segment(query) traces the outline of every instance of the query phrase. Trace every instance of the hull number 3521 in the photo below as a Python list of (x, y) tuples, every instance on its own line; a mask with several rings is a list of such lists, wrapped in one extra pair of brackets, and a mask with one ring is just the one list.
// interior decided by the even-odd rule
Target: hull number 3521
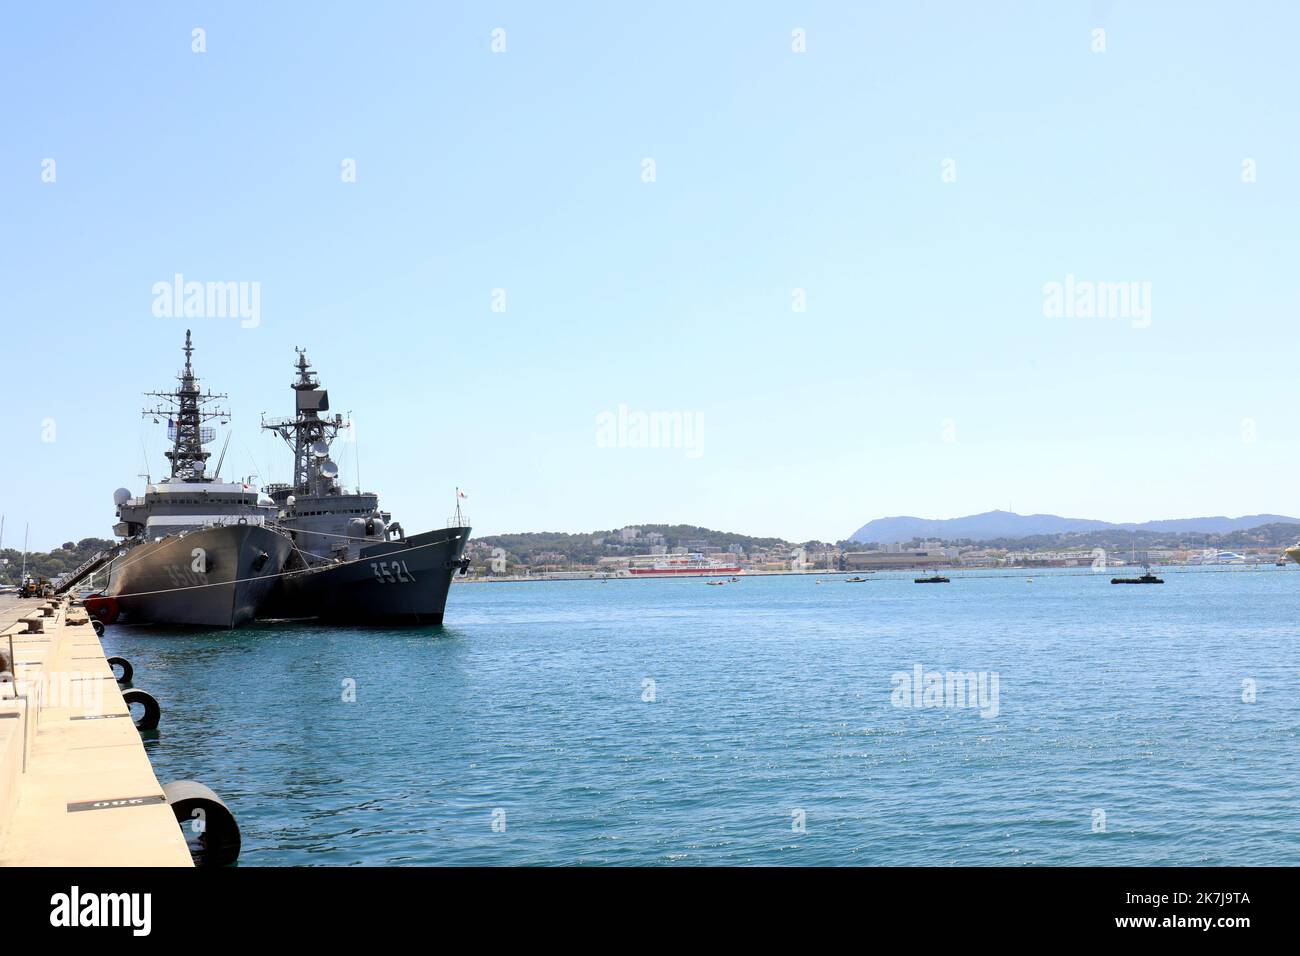
[(415, 578), (407, 569), (405, 561), (395, 560), (389, 562), (369, 562), (377, 580), (383, 583), (401, 583), (414, 582)]

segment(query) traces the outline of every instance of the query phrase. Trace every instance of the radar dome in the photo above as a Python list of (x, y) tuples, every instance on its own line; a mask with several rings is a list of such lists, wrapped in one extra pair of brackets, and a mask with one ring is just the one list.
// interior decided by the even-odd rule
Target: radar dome
[(118, 488), (113, 494), (113, 499), (116, 506), (121, 507), (131, 498), (131, 492), (125, 488)]

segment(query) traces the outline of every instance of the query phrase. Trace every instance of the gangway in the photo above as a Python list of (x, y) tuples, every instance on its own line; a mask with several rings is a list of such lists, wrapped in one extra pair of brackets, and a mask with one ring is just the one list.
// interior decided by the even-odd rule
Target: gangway
[(116, 556), (118, 549), (114, 547), (102, 550), (94, 554), (84, 562), (65, 576), (61, 577), (55, 585), (54, 591), (56, 595), (65, 593), (75, 585), (107, 564)]

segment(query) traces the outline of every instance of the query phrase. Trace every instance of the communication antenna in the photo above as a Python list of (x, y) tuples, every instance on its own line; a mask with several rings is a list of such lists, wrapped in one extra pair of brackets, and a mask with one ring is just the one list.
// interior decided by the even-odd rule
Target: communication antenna
[(329, 446), (324, 440), (319, 440), (311, 444), (310, 449), (313, 456), (318, 459), (323, 459), (327, 457), (329, 453)]
[(225, 455), (234, 431), (228, 432), (220, 455), (214, 471), (214, 479), (218, 479), (220, 474)]
[(352, 428), (352, 442), (354, 450), (354, 463), (358, 494), (362, 494), (362, 484), (360, 479), (359, 460), (359, 443), (352, 413), (350, 410), (348, 414), (349, 427)]
[(320, 474), (323, 476), (330, 479), (337, 477), (339, 470), (338, 465), (333, 461), (329, 459), (324, 459), (319, 466)]

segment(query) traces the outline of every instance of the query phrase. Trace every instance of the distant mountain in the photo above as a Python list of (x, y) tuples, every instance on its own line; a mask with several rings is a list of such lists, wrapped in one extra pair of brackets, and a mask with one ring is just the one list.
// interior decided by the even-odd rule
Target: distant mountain
[(886, 543), (906, 542), (917, 538), (947, 540), (965, 539), (986, 540), (1107, 530), (1133, 530), (1172, 533), (1203, 533), (1222, 534), (1275, 523), (1300, 524), (1300, 519), (1277, 515), (1263, 514), (1231, 518), (1222, 516), (1159, 520), (1140, 523), (1114, 523), (1089, 519), (1075, 519), (1046, 514), (1022, 515), (1007, 511), (996, 510), (974, 515), (949, 519), (926, 519), (905, 516), (876, 519), (859, 528), (851, 537), (852, 541)]

